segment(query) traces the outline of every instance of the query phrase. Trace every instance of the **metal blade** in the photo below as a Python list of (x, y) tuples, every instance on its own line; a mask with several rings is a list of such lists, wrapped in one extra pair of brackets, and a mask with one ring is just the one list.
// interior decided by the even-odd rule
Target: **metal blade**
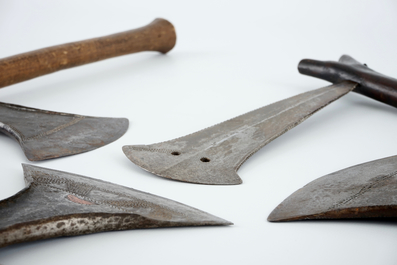
[(325, 176), (315, 180), (294, 193), (281, 203), (268, 217), (268, 221), (288, 221), (314, 219), (360, 218), (370, 218), (397, 217), (397, 156), (394, 156), (354, 166)]
[(228, 225), (232, 223), (204, 212), (177, 202), (133, 189), (102, 181), (69, 173), (23, 164), (25, 180), (27, 187), (15, 195), (0, 202), (0, 247), (17, 243), (55, 237), (80, 235), (106, 231), (146, 228), (184, 226), (223, 225)]
[(31, 161), (43, 160), (71, 155), (89, 151), (100, 147), (110, 143), (121, 137), (126, 131), (128, 127), (128, 120), (124, 118), (107, 118), (93, 117), (71, 114), (49, 111), (5, 103), (0, 103), (0, 131), (16, 139), (19, 143), (25, 153), (26, 157)]
[(140, 145), (124, 146), (123, 151), (131, 161), (144, 169), (157, 175), (176, 180), (194, 183), (207, 184), (239, 184), (243, 182), (236, 172), (247, 159), (262, 147), (271, 141), (294, 127), (325, 106), (349, 92), (355, 87), (356, 83), (347, 81), (342, 83), (315, 90), (292, 97), (272, 104), (192, 134), (169, 141), (150, 145)]

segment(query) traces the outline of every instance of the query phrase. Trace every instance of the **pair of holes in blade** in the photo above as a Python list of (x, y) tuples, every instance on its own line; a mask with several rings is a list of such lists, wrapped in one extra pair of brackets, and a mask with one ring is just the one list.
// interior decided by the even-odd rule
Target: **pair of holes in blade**
[[(200, 160), (200, 161), (205, 162), (210, 162), (210, 159), (205, 157), (202, 157)], [(171, 154), (175, 156), (178, 156), (182, 153), (175, 151), (171, 153)]]

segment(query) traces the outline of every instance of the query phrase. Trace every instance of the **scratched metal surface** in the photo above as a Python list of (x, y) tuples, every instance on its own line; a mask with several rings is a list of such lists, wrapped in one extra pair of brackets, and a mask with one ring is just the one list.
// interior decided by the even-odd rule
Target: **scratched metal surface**
[(124, 118), (111, 118), (91, 117), (73, 114), (63, 113), (32, 108), (13, 104), (9, 104), (0, 102), (0, 131), (12, 137), (18, 141), (26, 156), (31, 161), (35, 161), (67, 156), (93, 150), (110, 143), (121, 137), (128, 130), (128, 120)]
[(241, 184), (243, 180), (235, 173), (246, 160), (261, 148), (273, 140), (302, 122), (316, 112), (354, 89), (357, 83), (349, 82), (342, 83), (318, 89), (297, 95), (250, 112), (216, 125), (186, 136), (169, 141), (156, 144), (124, 146), (123, 151), (131, 161), (144, 169), (157, 175), (176, 180), (194, 183), (220, 185)]
[(171, 200), (107, 182), (73, 174), (30, 165), (23, 164), (24, 174), (27, 187), (15, 195), (0, 202), (0, 247), (18, 243), (54, 237), (80, 235), (105, 231), (147, 228), (181, 226), (230, 225), (230, 222), (196, 209)]
[(393, 156), (369, 162), (338, 171), (315, 180), (295, 192), (282, 202), (268, 217), (268, 221), (284, 221), (316, 219), (357, 218), (374, 218), (397, 217), (397, 156)]

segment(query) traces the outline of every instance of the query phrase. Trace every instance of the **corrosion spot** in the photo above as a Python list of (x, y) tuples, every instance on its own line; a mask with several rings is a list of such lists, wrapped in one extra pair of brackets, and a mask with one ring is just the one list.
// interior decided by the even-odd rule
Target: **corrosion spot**
[(73, 195), (69, 194), (67, 197), (70, 201), (81, 204), (90, 205), (94, 204), (94, 203), (81, 199)]

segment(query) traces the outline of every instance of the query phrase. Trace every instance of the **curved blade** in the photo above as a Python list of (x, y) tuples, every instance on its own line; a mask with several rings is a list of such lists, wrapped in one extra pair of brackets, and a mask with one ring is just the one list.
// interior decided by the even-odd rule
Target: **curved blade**
[(15, 195), (0, 202), (0, 247), (23, 242), (62, 236), (72, 236), (107, 231), (144, 228), (183, 226), (230, 225), (230, 222), (193, 208), (174, 201), (136, 190), (107, 182), (60, 171), (52, 170), (24, 164), (24, 174), (27, 187)]
[(354, 166), (325, 176), (315, 180), (294, 193), (281, 203), (268, 217), (268, 221), (288, 221), (314, 219), (360, 218), (389, 217), (397, 217), (397, 156), (390, 157)]
[(277, 102), (192, 134), (169, 141), (150, 145), (140, 145), (124, 146), (123, 151), (131, 161), (144, 169), (157, 175), (176, 180), (194, 183), (207, 184), (238, 184), (243, 183), (236, 172), (246, 160), (263, 146), (302, 122), (315, 112), (352, 90), (356, 84), (352, 82), (345, 82), (330, 86), (305, 93)]
[(101, 147), (114, 141), (121, 137), (126, 131), (128, 127), (128, 120), (124, 118), (105, 118), (84, 116), (43, 110), (5, 103), (0, 103), (0, 131), (16, 139), (19, 143), (25, 153), (26, 157), (31, 161), (43, 160), (71, 155), (89, 151)]

